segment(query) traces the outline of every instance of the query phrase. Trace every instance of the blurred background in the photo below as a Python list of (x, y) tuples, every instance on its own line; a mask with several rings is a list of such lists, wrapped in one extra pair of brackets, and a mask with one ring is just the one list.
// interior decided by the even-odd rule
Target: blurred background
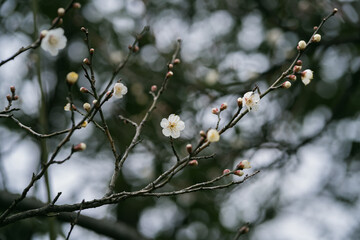
[[(174, 197), (149, 198), (134, 198), (115, 205), (86, 210), (82, 214), (104, 221), (117, 222), (142, 237), (135, 238), (124, 234), (120, 239), (157, 239), (196, 240), (234, 239), (238, 229), (246, 223), (250, 223), (250, 232), (239, 239), (260, 240), (303, 240), (360, 239), (360, 233), (360, 85), (360, 26), (359, 21), (360, 1), (353, 1), (219, 0), (150, 0), (90, 0), (80, 2), (82, 6), (80, 10), (72, 10), (65, 16), (63, 26), (68, 45), (55, 58), (40, 48), (28, 51), (0, 68), (0, 109), (8, 105), (5, 96), (10, 93), (9, 87), (14, 85), (20, 98), (13, 106), (22, 108), (13, 114), (24, 123), (39, 132), (54, 132), (70, 127), (70, 113), (63, 110), (67, 98), (66, 74), (71, 71), (79, 73), (80, 78), (73, 92), (75, 104), (80, 108), (84, 102), (92, 102), (91, 96), (80, 93), (79, 87), (90, 87), (83, 74), (81, 63), (88, 54), (80, 28), (84, 26), (89, 29), (91, 46), (95, 48), (94, 66), (98, 89), (104, 89), (110, 78), (114, 67), (123, 60), (134, 37), (147, 24), (151, 30), (139, 43), (140, 50), (118, 75), (130, 91), (123, 99), (111, 99), (103, 109), (117, 147), (122, 153), (135, 133), (133, 127), (118, 119), (119, 114), (138, 122), (144, 115), (152, 100), (149, 90), (152, 85), (160, 86), (179, 37), (184, 41), (180, 54), (181, 64), (174, 69), (174, 75), (141, 135), (143, 141), (132, 151), (117, 182), (117, 191), (131, 191), (140, 189), (166, 169), (175, 161), (168, 138), (161, 134), (160, 120), (172, 113), (178, 114), (187, 126), (175, 144), (181, 157), (186, 155), (185, 144), (196, 144), (199, 138), (198, 132), (215, 126), (217, 118), (210, 110), (227, 101), (229, 107), (222, 115), (221, 127), (237, 109), (236, 99), (257, 85), (263, 92), (287, 68), (296, 54), (296, 45), (300, 39), (309, 40), (315, 26), (336, 7), (340, 12), (328, 20), (320, 32), (322, 39), (319, 44), (312, 44), (302, 57), (303, 69), (311, 68), (314, 72), (314, 79), (306, 88), (299, 79), (289, 89), (274, 91), (261, 100), (259, 111), (248, 114), (233, 128), (221, 136), (221, 141), (210, 146), (203, 154), (217, 153), (214, 159), (201, 160), (198, 167), (189, 167), (176, 176), (164, 190), (174, 190), (217, 177), (226, 168), (232, 168), (243, 159), (249, 159), (253, 168), (245, 173), (261, 170), (259, 174), (243, 184), (223, 190), (193, 193)], [(45, 202), (63, 192), (56, 204), (68, 204), (102, 197), (106, 191), (113, 169), (114, 160), (106, 136), (91, 124), (77, 132), (58, 156), (59, 160), (66, 157), (74, 143), (85, 142), (88, 148), (64, 164), (51, 166), (47, 178), (38, 182), (28, 195)], [(62, 137), (56, 137), (42, 141), (28, 134), (9, 119), (0, 118), (0, 193), (21, 193), (30, 180), (33, 172), (39, 171), (42, 159), (47, 159)], [(8, 58), (22, 46), (27, 46), (37, 38), (40, 31), (49, 27), (59, 7), (65, 7), (69, 1), (42, 1), (0, 0), (0, 60)], [(27, 219), (0, 229), (0, 239), (63, 239), (71, 226), (52, 217)], [(75, 226), (71, 239), (112, 239), (94, 231), (90, 227)], [(9, 206), (2, 196), (0, 203), (1, 212)], [(228, 177), (224, 182), (240, 177)], [(41, 98), (40, 85), (45, 93)]]

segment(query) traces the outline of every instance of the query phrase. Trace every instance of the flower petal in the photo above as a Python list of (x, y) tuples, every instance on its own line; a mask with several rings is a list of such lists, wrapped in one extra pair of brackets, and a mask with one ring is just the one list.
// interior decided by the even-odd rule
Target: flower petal
[(163, 134), (167, 137), (168, 137), (172, 134), (171, 130), (167, 128), (163, 128), (162, 131)]
[(165, 118), (163, 118), (160, 124), (161, 127), (163, 128), (167, 128), (169, 125), (169, 121)]

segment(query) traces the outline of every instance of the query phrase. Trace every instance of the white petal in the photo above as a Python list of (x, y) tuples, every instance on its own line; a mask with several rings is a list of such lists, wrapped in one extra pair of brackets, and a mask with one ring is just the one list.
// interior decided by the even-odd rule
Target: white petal
[(184, 122), (180, 120), (177, 124), (177, 128), (176, 126), (177, 130), (181, 131), (185, 129), (185, 123)]
[(254, 102), (259, 102), (260, 100), (260, 95), (258, 93), (254, 93), (252, 97)]
[(175, 123), (179, 121), (180, 119), (178, 115), (172, 114), (171, 114), (168, 119), (169, 121)]
[[(254, 94), (252, 93), (254, 92), (250, 91), (244, 94), (244, 98), (248, 99), (249, 98)], [(245, 101), (246, 101), (246, 100), (245, 99)]]
[(162, 128), (167, 128), (169, 125), (169, 121), (165, 118), (163, 118), (160, 124)]
[(308, 85), (310, 83), (310, 79), (308, 78), (303, 78), (302, 81), (304, 84), (304, 85)]
[(168, 137), (172, 134), (171, 133), (170, 129), (166, 128), (164, 128), (163, 130), (162, 128), (162, 133), (167, 137)]
[(173, 130), (175, 131), (171, 131), (171, 136), (174, 138), (178, 138), (180, 135), (180, 131), (179, 131)]

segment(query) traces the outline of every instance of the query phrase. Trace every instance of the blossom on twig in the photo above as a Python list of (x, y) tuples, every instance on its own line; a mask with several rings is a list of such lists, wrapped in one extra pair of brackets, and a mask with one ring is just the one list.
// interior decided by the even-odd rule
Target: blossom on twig
[(301, 76), (302, 82), (305, 84), (303, 85), (308, 85), (311, 81), (313, 78), (313, 71), (309, 69), (304, 70), (301, 74)]
[(116, 83), (114, 86), (114, 96), (117, 98), (122, 98), (128, 91), (127, 87), (124, 84), (120, 83)]
[(163, 118), (160, 124), (163, 129), (162, 132), (166, 137), (172, 136), (170, 137), (174, 138), (178, 138), (180, 135), (180, 131), (184, 130), (185, 128), (185, 123), (182, 121), (181, 121), (179, 116), (174, 114), (172, 114), (167, 118), (169, 119)]
[(42, 31), (42, 34), (45, 35), (41, 43), (41, 46), (44, 50), (49, 52), (52, 56), (56, 56), (61, 49), (65, 48), (67, 42), (67, 38), (64, 35), (64, 31), (62, 28), (58, 28), (56, 29), (55, 29), (47, 31)]
[(215, 129), (210, 129), (207, 133), (207, 138), (209, 142), (218, 142), (220, 138), (220, 136), (217, 130)]
[(259, 100), (260, 102), (260, 97), (258, 93), (256, 92), (248, 91), (250, 92), (245, 93), (242, 103), (243, 103), (243, 107), (246, 107), (248, 110), (249, 111), (253, 110), (256, 111), (258, 110)]

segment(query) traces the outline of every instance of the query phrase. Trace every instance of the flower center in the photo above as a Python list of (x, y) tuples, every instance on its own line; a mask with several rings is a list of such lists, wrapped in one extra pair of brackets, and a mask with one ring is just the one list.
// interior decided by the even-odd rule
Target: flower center
[(50, 45), (57, 45), (58, 41), (58, 37), (57, 39), (56, 37), (52, 35), (50, 36), (48, 41)]
[(172, 129), (173, 129), (177, 126), (176, 125), (174, 122), (170, 122), (169, 124), (169, 128)]

